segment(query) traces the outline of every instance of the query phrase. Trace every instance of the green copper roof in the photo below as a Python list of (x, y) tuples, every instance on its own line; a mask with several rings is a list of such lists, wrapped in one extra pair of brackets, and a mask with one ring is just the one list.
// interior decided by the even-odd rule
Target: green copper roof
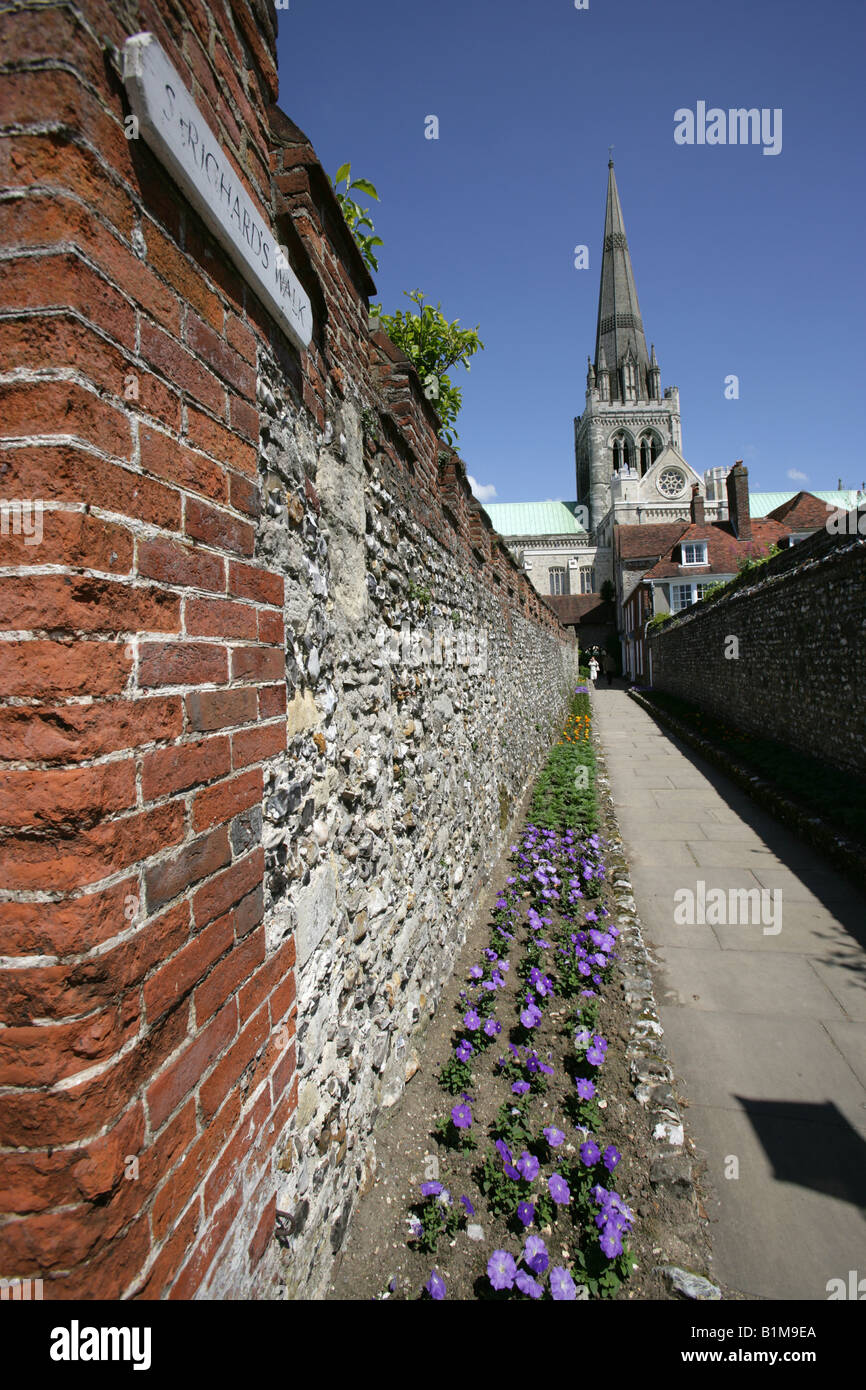
[(586, 529), (575, 520), (574, 512), (578, 504), (574, 501), (545, 501), (520, 503), (490, 503), (483, 506), (497, 532), (503, 536), (525, 536), (586, 534)]
[[(765, 517), (772, 511), (797, 495), (797, 490), (790, 491), (750, 492), (750, 514), (754, 517)], [(809, 488), (805, 490), (822, 501), (847, 511), (853, 510), (857, 506), (858, 498), (857, 491), (853, 489), (831, 490), (818, 490)]]

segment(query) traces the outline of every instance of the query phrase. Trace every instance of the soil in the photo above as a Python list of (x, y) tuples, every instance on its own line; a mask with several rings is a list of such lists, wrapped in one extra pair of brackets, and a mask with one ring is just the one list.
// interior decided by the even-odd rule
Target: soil
[[(380, 1117), (376, 1132), (376, 1181), (360, 1200), (334, 1271), (328, 1297), (336, 1300), (407, 1299), (419, 1298), (434, 1266), (444, 1278), (449, 1301), (491, 1297), (485, 1266), (493, 1249), (507, 1249), (517, 1258), (523, 1243), (521, 1229), (490, 1213), (474, 1176), (491, 1142), (487, 1131), (510, 1088), (495, 1064), (506, 1051), (512, 1024), (516, 1024), (515, 993), (525, 987), (517, 972), (527, 934), (522, 929), (511, 944), (505, 989), (497, 994), (496, 1014), (503, 1030), (486, 1051), (473, 1059), (472, 1108), (477, 1149), (468, 1155), (444, 1146), (433, 1127), (459, 1101), (438, 1083), (439, 1068), (451, 1057), (465, 1007), (458, 995), (467, 986), (468, 972), (489, 944), (493, 908), (503, 883), (515, 870), (507, 850), (496, 866), (425, 1040), (419, 1067), (398, 1103)], [(615, 964), (611, 981), (603, 988), (598, 1030), (610, 1044), (597, 1078), (603, 1104), (599, 1145), (614, 1144), (623, 1156), (611, 1183), (637, 1217), (627, 1243), (638, 1265), (614, 1297), (621, 1301), (676, 1298), (656, 1265), (676, 1264), (713, 1277), (705, 1222), (700, 1219), (700, 1198), (651, 1185), (648, 1172), (659, 1147), (652, 1137), (649, 1117), (634, 1096), (625, 1051), (633, 1015), (625, 1003)], [(532, 1122), (555, 1124), (567, 1133), (561, 1152), (570, 1166), (582, 1141), (563, 1104), (575, 1089), (561, 1062), (573, 1056), (575, 1000), (556, 995), (533, 1036), (541, 1059), (549, 1052), (555, 1069), (546, 1092), (532, 1097)], [(466, 1194), (476, 1211), (467, 1220), (482, 1225), (484, 1241), (471, 1241), (464, 1226), (452, 1237), (441, 1235), (435, 1255), (418, 1249), (410, 1234), (409, 1219), (420, 1200), (420, 1184), (433, 1176), (449, 1190), (455, 1203)], [(552, 1227), (542, 1227), (552, 1266), (569, 1266), (578, 1236), (565, 1207)], [(612, 886), (606, 883), (598, 900), (616, 917)], [(615, 827), (603, 807), (602, 848)], [(518, 825), (522, 828), (530, 797), (528, 793)], [(430, 1155), (438, 1157), (438, 1173), (430, 1169)]]

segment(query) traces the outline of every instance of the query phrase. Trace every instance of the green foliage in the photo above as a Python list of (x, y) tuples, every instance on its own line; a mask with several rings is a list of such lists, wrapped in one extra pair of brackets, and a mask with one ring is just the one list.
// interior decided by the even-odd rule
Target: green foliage
[(464, 1207), (441, 1202), (437, 1196), (431, 1196), (416, 1208), (423, 1233), (417, 1239), (418, 1248), (429, 1253), (435, 1252), (440, 1237), (444, 1234), (452, 1237), (465, 1222)]
[(453, 1096), (469, 1089), (472, 1082), (472, 1071), (470, 1062), (462, 1062), (454, 1055), (441, 1067), (439, 1075), (439, 1084)]
[(676, 615), (672, 612), (662, 612), (654, 615), (649, 621), (647, 625), (647, 630), (651, 632), (659, 628), (670, 620)]
[(603, 602), (613, 602), (615, 598), (615, 586), (612, 580), (608, 579), (603, 582), (600, 591), (600, 596)]
[(434, 1126), (434, 1132), (439, 1140), (445, 1147), (463, 1152), (474, 1150), (478, 1146), (469, 1129), (459, 1128), (455, 1125), (453, 1119), (449, 1115), (440, 1119)]
[(485, 347), (478, 334), (478, 329), (460, 329), (458, 320), (449, 323), (441, 311), (441, 303), (434, 307), (425, 303), (423, 291), (418, 289), (404, 294), (417, 306), (418, 313), (398, 311), (388, 315), (381, 313), (381, 305), (373, 309), (379, 316), (390, 338), (406, 355), (414, 365), (423, 385), (425, 395), (437, 411), (443, 427), (443, 439), (452, 445), (458, 437), (453, 427), (462, 404), (462, 393), (447, 374), (452, 367), (462, 364), (468, 372), (470, 358)]
[(417, 602), (422, 609), (426, 609), (430, 604), (432, 600), (432, 595), (429, 587), (417, 584), (410, 579), (408, 586), (408, 593), (410, 600)]
[[(591, 741), (581, 736), (590, 715), (589, 694), (573, 696), (570, 717), (566, 727), (571, 735), (571, 741), (560, 741), (551, 749), (547, 762), (536, 783), (528, 817), (532, 823), (544, 829), (578, 828), (587, 835), (598, 827), (598, 812), (595, 788), (595, 755)], [(574, 726), (575, 719), (583, 720), (582, 725)]]
[(480, 1168), (474, 1174), (479, 1189), (485, 1196), (489, 1209), (493, 1214), (510, 1217), (516, 1210), (517, 1200), (514, 1183), (505, 1174), (502, 1161), (494, 1150), (489, 1149)]
[(529, 1122), (527, 1103), (524, 1099), (521, 1103), (516, 1104), (506, 1101), (501, 1104), (497, 1113), (495, 1125), (497, 1137), (502, 1139), (514, 1151), (519, 1151), (526, 1147), (534, 1137)]
[[(374, 228), (367, 209), (361, 206), (351, 195), (356, 191), (379, 202), (378, 192), (370, 181), (362, 178), (351, 180), (351, 165), (345, 162), (338, 170), (333, 181), (333, 186), (343, 214), (368, 268), (378, 271), (378, 261), (373, 250), (374, 247), (383, 245), (382, 239), (374, 234)], [(340, 190), (340, 183), (346, 183), (345, 191)]]

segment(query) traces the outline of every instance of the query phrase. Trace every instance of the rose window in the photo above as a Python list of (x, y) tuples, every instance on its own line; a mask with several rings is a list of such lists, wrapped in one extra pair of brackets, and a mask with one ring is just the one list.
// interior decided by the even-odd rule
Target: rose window
[(675, 497), (682, 492), (685, 480), (681, 471), (675, 468), (664, 468), (657, 481), (658, 490), (666, 497)]

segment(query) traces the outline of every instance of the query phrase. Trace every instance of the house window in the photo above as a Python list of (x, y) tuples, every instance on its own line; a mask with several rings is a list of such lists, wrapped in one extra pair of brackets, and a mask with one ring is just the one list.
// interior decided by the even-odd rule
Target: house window
[(549, 569), (550, 595), (563, 595), (568, 593), (567, 571), (565, 567), (554, 567)]
[(594, 568), (589, 568), (583, 567), (580, 571), (580, 592), (584, 594), (595, 593), (595, 573)]
[(673, 612), (679, 612), (702, 599), (710, 585), (706, 583), (693, 583), (691, 584), (677, 584), (671, 586), (671, 608)]
[(704, 541), (682, 543), (682, 565), (686, 566), (707, 564), (707, 543)]

